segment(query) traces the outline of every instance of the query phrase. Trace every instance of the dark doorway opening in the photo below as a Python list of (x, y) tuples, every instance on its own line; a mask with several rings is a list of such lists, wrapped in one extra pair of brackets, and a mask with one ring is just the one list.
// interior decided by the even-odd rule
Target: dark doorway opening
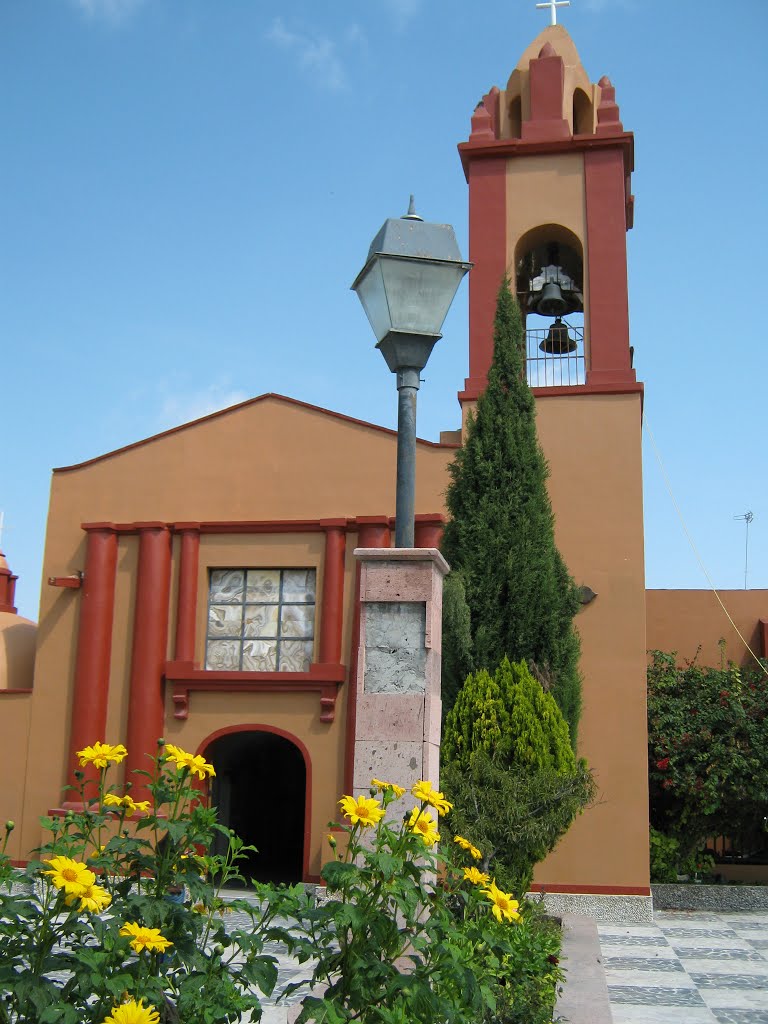
[[(247, 880), (295, 883), (302, 880), (303, 868), (306, 786), (306, 767), (302, 753), (297, 746), (281, 735), (253, 730), (228, 734), (213, 741), (206, 750), (206, 756), (216, 770), (211, 793), (212, 804), (218, 808), (220, 822), (232, 829), (248, 845), (254, 845), (258, 852), (249, 854), (246, 860), (240, 862), (240, 870)], [(222, 852), (223, 842), (216, 842), (216, 852)]]

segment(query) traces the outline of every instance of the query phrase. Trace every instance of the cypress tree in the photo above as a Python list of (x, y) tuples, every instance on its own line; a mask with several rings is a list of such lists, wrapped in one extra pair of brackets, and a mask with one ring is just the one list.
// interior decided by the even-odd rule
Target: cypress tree
[[(537, 678), (549, 687), (568, 725), (574, 747), (581, 704), (578, 660), (581, 646), (572, 621), (579, 607), (579, 592), (560, 555), (554, 540), (554, 518), (546, 487), (548, 468), (536, 434), (535, 401), (525, 377), (524, 335), (519, 307), (505, 279), (499, 292), (494, 329), (494, 354), (485, 392), (479, 397), (476, 414), (468, 419), (465, 442), (451, 466), (447, 502), (450, 517), (441, 548), (452, 568), (461, 573), (471, 622), (471, 662), (494, 671), (506, 655), (512, 661), (526, 660)], [(446, 648), (455, 649), (451, 621), (446, 621)]]

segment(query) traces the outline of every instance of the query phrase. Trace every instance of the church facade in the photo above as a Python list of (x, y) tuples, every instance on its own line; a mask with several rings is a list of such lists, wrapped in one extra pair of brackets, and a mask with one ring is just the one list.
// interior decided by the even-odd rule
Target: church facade
[[(206, 757), (218, 770), (212, 795), (225, 821), (261, 850), (255, 874), (289, 881), (318, 879), (327, 824), (337, 816), (337, 797), (352, 786), (355, 713), (353, 686), (359, 618), (359, 574), (353, 550), (392, 545), (396, 439), (393, 431), (270, 393), (81, 464), (54, 470), (44, 560), (44, 581), (32, 671), (31, 634), (9, 655), (14, 620), (11, 573), (0, 565), (0, 703), (3, 725), (1, 817), (16, 820), (13, 855), (22, 862), (42, 839), (38, 816), (65, 804), (78, 749), (99, 739), (127, 745), (126, 769), (144, 768), (160, 737)], [(684, 591), (647, 597), (644, 580), (641, 455), (642, 387), (632, 366), (627, 295), (626, 231), (632, 226), (633, 136), (624, 130), (610, 81), (591, 82), (565, 29), (550, 25), (525, 51), (504, 89), (493, 88), (474, 111), (469, 139), (458, 147), (469, 188), (470, 259), (469, 374), (458, 396), (464, 415), (481, 394), (492, 355), (492, 323), (499, 282), (508, 275), (526, 316), (528, 378), (536, 396), (539, 437), (548, 461), (557, 543), (574, 578), (592, 597), (579, 614), (584, 702), (579, 751), (593, 767), (601, 795), (536, 872), (536, 887), (555, 893), (649, 899), (645, 679), (647, 647), (674, 648), (679, 621), (687, 644), (700, 627), (704, 638), (722, 636), (715, 609), (703, 597), (692, 614)], [(417, 547), (439, 547), (448, 467), (462, 436), (458, 430), (417, 444)], [(750, 591), (736, 618), (765, 654), (766, 633), (758, 615), (767, 594)], [(287, 815), (275, 829), (275, 786)]]

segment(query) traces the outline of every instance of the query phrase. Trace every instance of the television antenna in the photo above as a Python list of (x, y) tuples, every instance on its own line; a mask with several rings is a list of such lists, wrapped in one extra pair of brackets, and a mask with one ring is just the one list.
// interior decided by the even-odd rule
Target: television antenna
[(754, 518), (753, 512), (747, 510), (744, 514), (735, 516), (734, 519), (744, 521), (746, 529), (745, 546), (745, 558), (744, 581), (744, 589), (747, 590), (748, 562), (748, 553), (749, 527)]

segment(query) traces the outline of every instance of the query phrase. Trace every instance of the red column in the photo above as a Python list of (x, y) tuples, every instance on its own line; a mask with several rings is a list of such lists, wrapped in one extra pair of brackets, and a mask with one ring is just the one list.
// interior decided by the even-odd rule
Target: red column
[(422, 519), (417, 515), (415, 525), (415, 547), (420, 548), (434, 548), (439, 549), (443, 533), (445, 527), (445, 523), (432, 517), (425, 517)]
[[(163, 676), (167, 644), (171, 557), (171, 537), (168, 527), (161, 523), (139, 523), (139, 551), (132, 648), (127, 736), (126, 778), (133, 769), (149, 770), (150, 763), (146, 755), (154, 755), (157, 749), (157, 740), (162, 736), (164, 723)], [(132, 777), (134, 800), (146, 799), (148, 795), (138, 777)]]
[(321, 625), (318, 659), (321, 664), (341, 664), (344, 574), (346, 547), (346, 518), (320, 521), (325, 530), (325, 545), (323, 578)]
[[(352, 792), (354, 773), (354, 754), (357, 705), (356, 704), (357, 654), (360, 626), (360, 566), (359, 561), (356, 567), (355, 598), (353, 617), (352, 642), (347, 697), (344, 776), (344, 792), (348, 794)], [(357, 517), (356, 522), (358, 530), (356, 546), (360, 548), (386, 548), (391, 546), (391, 532), (388, 517)]]
[(469, 259), (475, 264), (469, 276), (469, 376), (465, 382), (465, 391), (459, 394), (460, 401), (474, 401), (485, 388), (493, 353), (493, 325), (498, 292), (507, 267), (506, 230), (506, 158), (498, 157), (471, 159), (472, 153), (468, 150), (469, 216)]
[(174, 656), (175, 660), (193, 664), (195, 657), (198, 579), (199, 565), (200, 528), (198, 523), (177, 523), (174, 528), (180, 536), (180, 559), (176, 627)]
[[(74, 684), (72, 696), (69, 753), (69, 773), (80, 767), (75, 752), (97, 741), (106, 742), (106, 728), (117, 557), (117, 535), (112, 524), (98, 523), (83, 526), (87, 532), (86, 551), (79, 617)], [(86, 769), (86, 781), (94, 781), (98, 776), (98, 770)], [(95, 792), (90, 785), (85, 795), (96, 796)], [(70, 774), (68, 782), (75, 782)], [(123, 737), (115, 737), (119, 743)]]
[(586, 383), (635, 383), (636, 375), (630, 364), (626, 232), (626, 176), (623, 147), (619, 144), (615, 148), (590, 150), (584, 154), (587, 234), (587, 257), (589, 268), (589, 293), (587, 313), (589, 357)]

